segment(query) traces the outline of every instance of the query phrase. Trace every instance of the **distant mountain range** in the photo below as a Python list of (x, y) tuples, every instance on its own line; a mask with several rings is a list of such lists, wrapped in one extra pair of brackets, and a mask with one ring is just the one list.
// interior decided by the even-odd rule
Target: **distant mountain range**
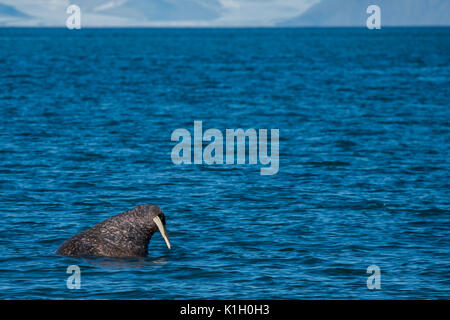
[[(47, 1), (25, 0), (0, 0), (0, 26), (57, 26), (64, 27), (67, 17), (66, 8), (68, 3), (73, 3), (80, 6), (82, 15), (82, 26), (143, 26), (209, 26), (222, 25), (223, 21), (231, 21), (227, 26), (233, 26), (241, 21), (245, 21), (245, 17), (251, 15), (252, 26), (257, 26), (259, 22), (264, 26), (274, 25), (274, 21), (280, 21), (274, 26), (289, 27), (313, 26), (317, 27), (338, 26), (365, 26), (368, 15), (365, 9), (370, 5), (375, 4), (381, 7), (381, 26), (437, 26), (450, 25), (450, 0), (295, 0), (308, 9), (298, 16), (287, 20), (282, 20), (284, 16), (271, 17), (274, 13), (273, 9), (280, 8), (294, 0), (267, 0), (259, 2), (255, 0), (73, 0), (69, 1), (57, 0)], [(284, 8), (287, 17), (292, 17), (295, 13)]]
[(305, 26), (365, 26), (368, 15), (365, 11), (369, 5), (378, 5), (381, 10), (381, 26), (437, 26), (450, 25), (450, 0), (323, 0), (315, 5), (314, 5), (305, 12), (297, 17), (280, 22), (278, 26), (300, 27)]
[(118, 0), (114, 1), (96, 0), (79, 0), (75, 2), (86, 12), (94, 12), (98, 14), (109, 15), (124, 18), (131, 18), (141, 20), (163, 21), (198, 20), (210, 20), (219, 17), (220, 2), (217, 0), (202, 1), (198, 0)]
[[(170, 25), (185, 21), (187, 25), (194, 25), (204, 23), (220, 17), (222, 6), (219, 0), (74, 0), (69, 2), (77, 5), (81, 8), (82, 24), (89, 26), (140, 26), (164, 24)], [(68, 16), (66, 12), (67, 3), (63, 1), (46, 2), (31, 0), (7, 0), (4, 4), (0, 4), (0, 25), (53, 26), (65, 26), (65, 21)]]

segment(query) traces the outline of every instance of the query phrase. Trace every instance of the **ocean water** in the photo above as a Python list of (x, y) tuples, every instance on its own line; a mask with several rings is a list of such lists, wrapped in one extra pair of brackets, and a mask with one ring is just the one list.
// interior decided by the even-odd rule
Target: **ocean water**
[[(450, 219), (449, 156), (450, 28), (406, 28), (374, 30), (341, 29), (0, 29), (0, 299), (448, 299), (450, 295)], [(204, 128), (280, 129), (280, 171), (274, 176), (261, 176), (260, 165), (173, 165), (171, 133), (179, 127), (192, 131), (194, 120), (202, 120)], [(159, 232), (152, 237), (148, 258), (71, 258), (55, 255), (55, 250), (67, 238), (111, 216), (145, 203), (158, 204), (164, 211), (173, 248), (168, 251)], [(78, 265), (81, 270), (81, 290), (69, 290), (66, 285), (68, 265)], [(377, 265), (381, 272), (381, 289), (369, 290), (366, 285), (369, 265)]]

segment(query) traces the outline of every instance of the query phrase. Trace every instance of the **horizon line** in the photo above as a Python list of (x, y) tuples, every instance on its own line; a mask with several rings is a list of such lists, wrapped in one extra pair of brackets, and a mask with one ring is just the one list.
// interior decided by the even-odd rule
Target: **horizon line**
[[(194, 26), (190, 25), (184, 26), (162, 26), (125, 26), (90, 26), (82, 27), (76, 30), (85, 29), (329, 29), (333, 28), (348, 29), (367, 29), (367, 26), (345, 26), (339, 25), (319, 26), (310, 25), (300, 26), (259, 26), (261, 25), (235, 26)], [(61, 26), (57, 25), (53, 26), (28, 26), (26, 25), (22, 26), (18, 25), (14, 26), (4, 26), (0, 25), (0, 29), (69, 29), (65, 26)], [(450, 28), (450, 24), (448, 25), (392, 25), (382, 26), (381, 29), (398, 28)]]

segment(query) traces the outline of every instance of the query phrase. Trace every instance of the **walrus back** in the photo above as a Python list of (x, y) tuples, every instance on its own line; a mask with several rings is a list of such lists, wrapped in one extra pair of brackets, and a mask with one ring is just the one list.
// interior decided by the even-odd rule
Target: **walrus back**
[(99, 253), (97, 248), (88, 241), (83, 238), (81, 234), (78, 234), (67, 240), (57, 249), (56, 253), (61, 255), (68, 256), (93, 255), (98, 255)]
[(138, 226), (142, 223), (134, 210), (130, 210), (109, 218), (86, 230), (75, 235), (67, 240), (57, 249), (56, 253), (65, 256), (84, 256), (82, 255), (95, 256), (125, 257), (128, 256), (147, 256), (148, 244), (151, 236)]

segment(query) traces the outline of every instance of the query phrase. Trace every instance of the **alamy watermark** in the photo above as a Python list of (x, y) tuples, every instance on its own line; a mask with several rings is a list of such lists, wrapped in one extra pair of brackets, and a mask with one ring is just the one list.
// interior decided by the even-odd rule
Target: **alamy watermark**
[(366, 13), (371, 15), (367, 18), (366, 23), (366, 25), (368, 29), (381, 29), (381, 10), (379, 6), (377, 5), (371, 5), (366, 9)]
[(81, 29), (81, 10), (79, 6), (75, 5), (71, 5), (67, 7), (66, 12), (66, 13), (71, 15), (66, 19), (66, 25), (68, 29)]
[(81, 271), (79, 266), (77, 265), (71, 265), (67, 267), (66, 273), (72, 275), (67, 278), (66, 283), (67, 288), (71, 290), (76, 289), (81, 289)]
[[(251, 128), (244, 131), (243, 129), (226, 129), (225, 134), (225, 162), (224, 159), (224, 136), (220, 130), (212, 128), (207, 130), (203, 133), (202, 121), (194, 121), (194, 131), (193, 144), (191, 134), (187, 129), (179, 128), (173, 131), (171, 137), (171, 141), (180, 141), (173, 148), (171, 154), (172, 162), (177, 165), (182, 164), (205, 164), (209, 165), (218, 164), (225, 164), (230, 165), (235, 164), (235, 158), (237, 164), (246, 164), (246, 143), (248, 140), (248, 164), (252, 165), (256, 165), (259, 158), (259, 164), (268, 166), (260, 169), (260, 175), (273, 175), (279, 172), (279, 129), (270, 129), (270, 155), (268, 155), (268, 129), (262, 129), (256, 130)], [(209, 142), (209, 143), (203, 150), (203, 142)], [(235, 142), (236, 142), (237, 157), (235, 157)], [(193, 145), (193, 153), (191, 150)]]
[(370, 290), (377, 289), (381, 289), (381, 269), (376, 265), (370, 265), (367, 269), (367, 274), (372, 274), (368, 277), (367, 282), (367, 288)]

